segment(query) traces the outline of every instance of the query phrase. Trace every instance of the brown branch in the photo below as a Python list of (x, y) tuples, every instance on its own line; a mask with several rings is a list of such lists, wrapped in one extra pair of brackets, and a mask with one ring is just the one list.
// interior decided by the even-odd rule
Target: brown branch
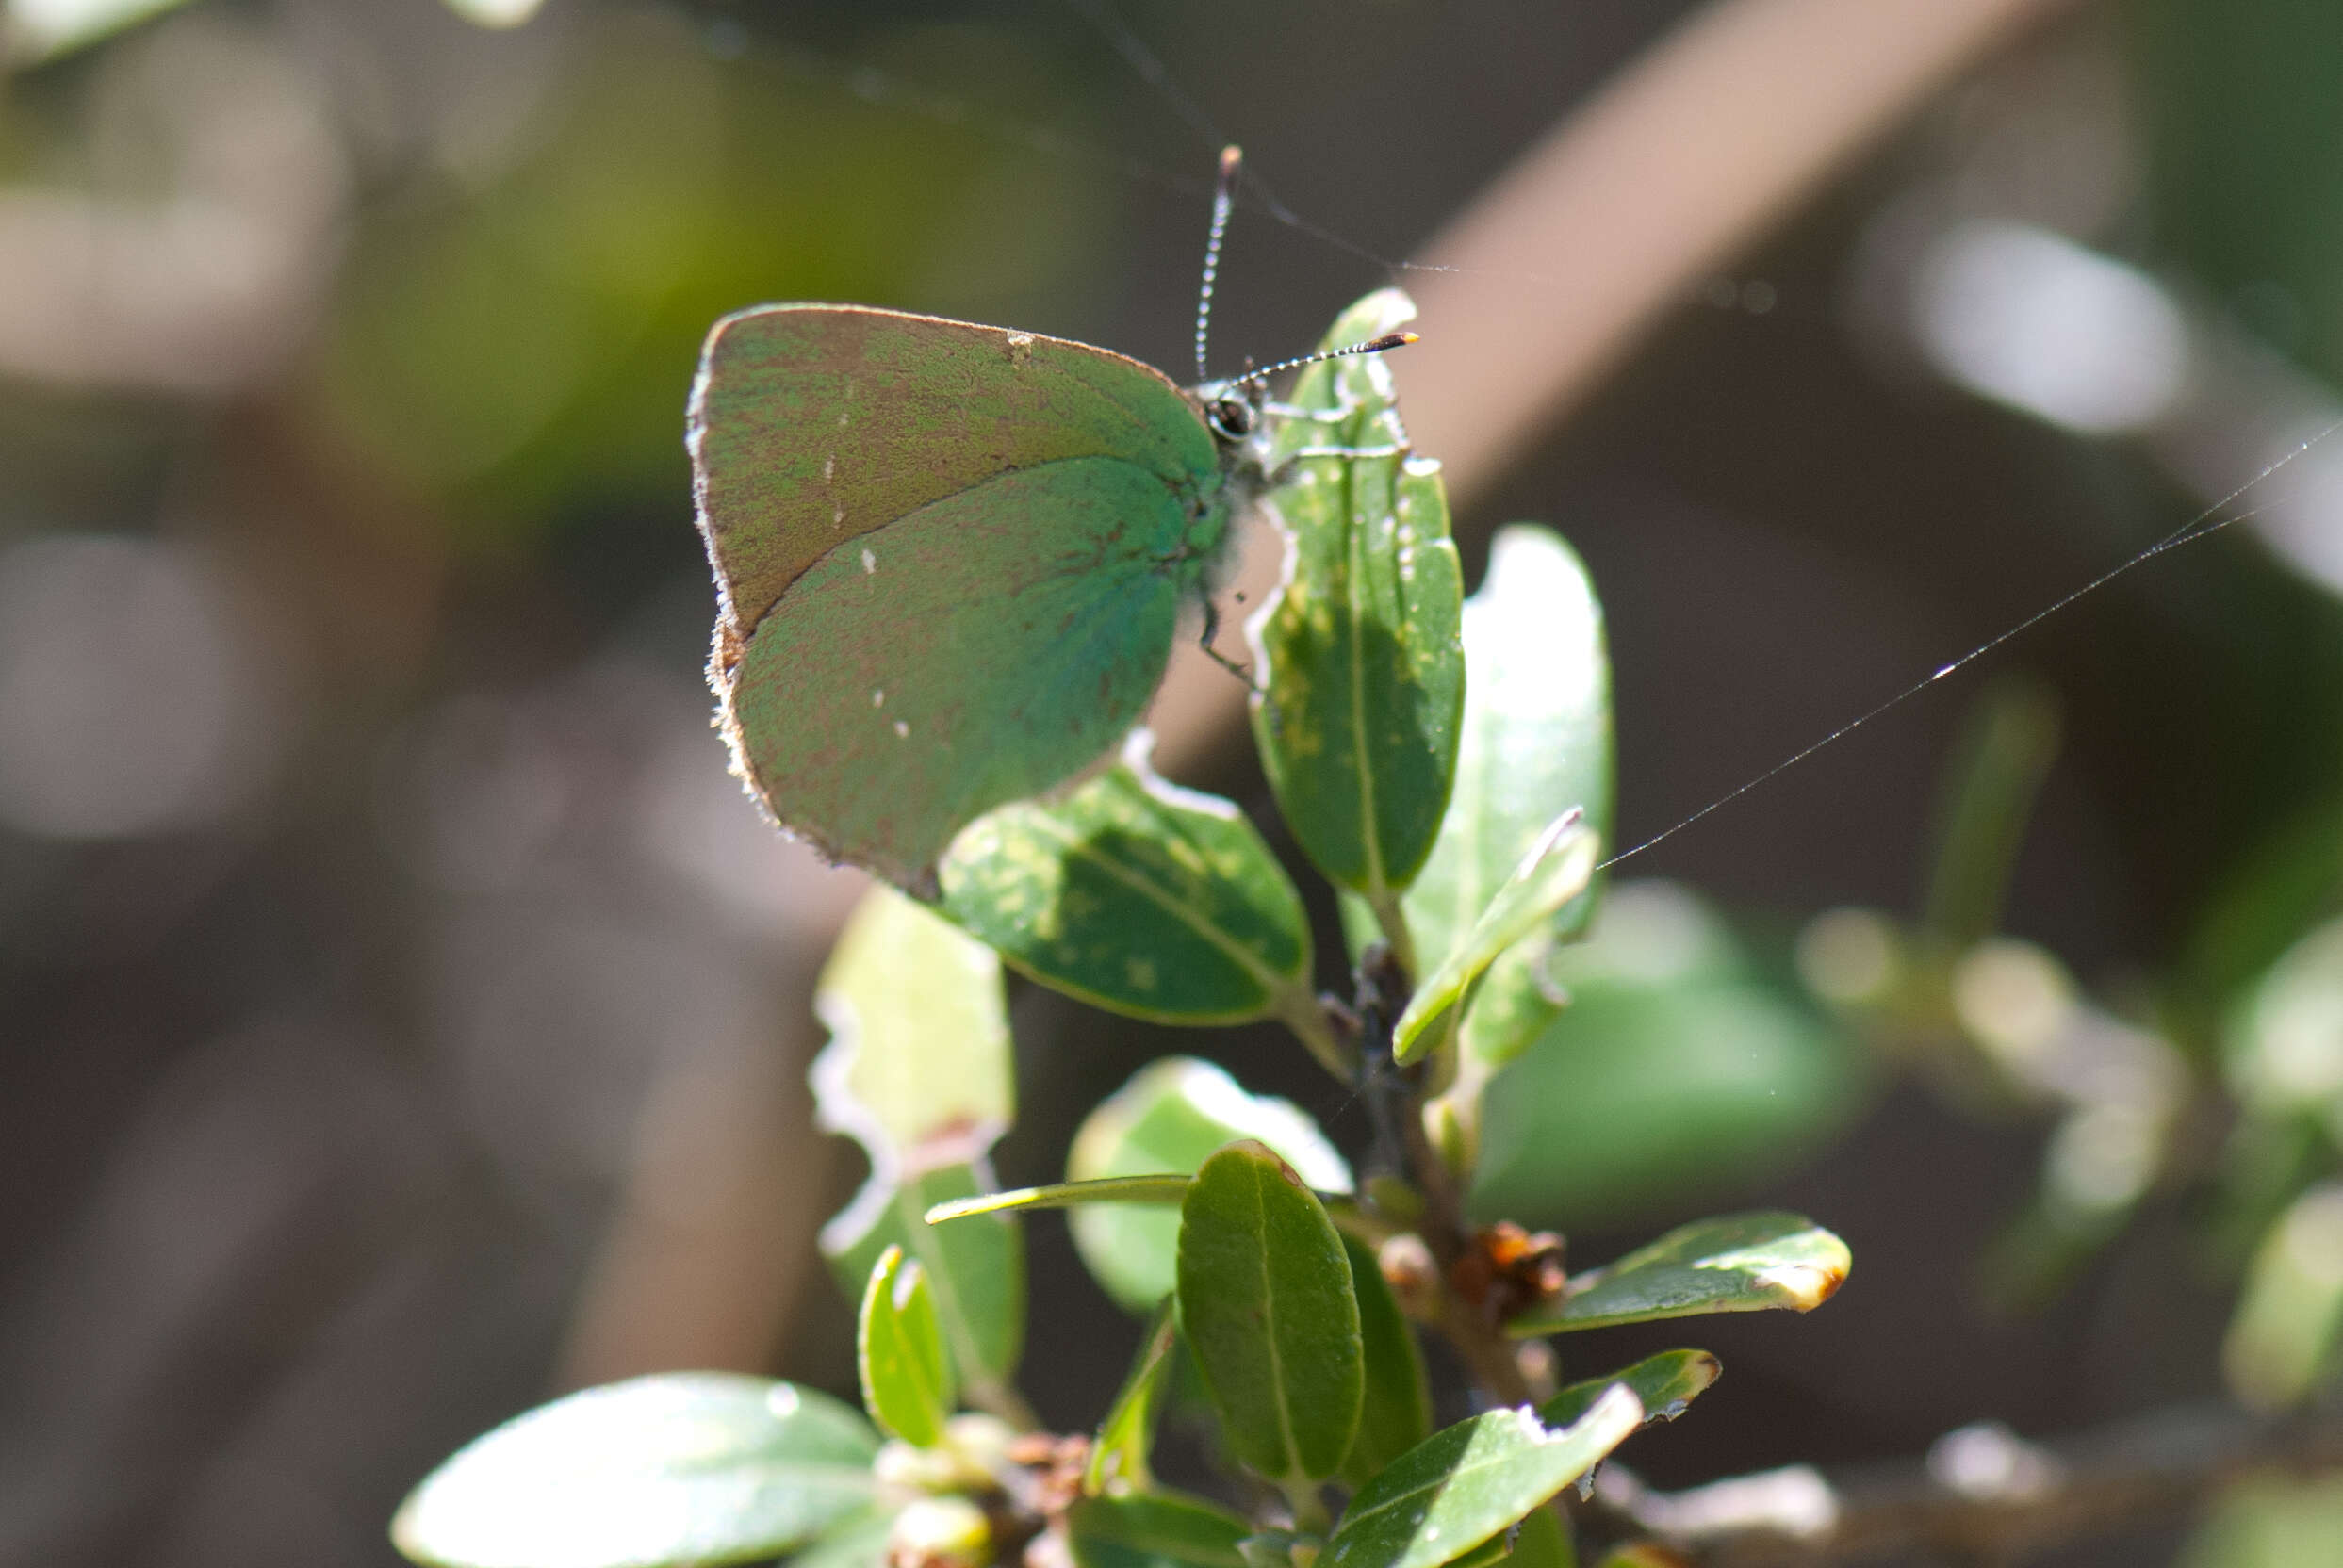
[(1832, 1479), (1804, 1466), (1717, 1482), (1674, 1494), (1652, 1492), (1614, 1463), (1596, 1482), (1596, 1509), (1611, 1522), (1686, 1550), (1707, 1568), (1819, 1568), (1934, 1552), (1992, 1561), (2013, 1560), (2066, 1542), (2183, 1519), (2224, 1485), (2255, 1471), (2310, 1472), (2343, 1465), (2343, 1424), (2332, 1419), (2265, 1419), (2226, 1405), (2195, 1405), (2040, 1444), (2027, 1443), (1995, 1425), (1966, 1428), (1941, 1440), (1924, 1462), (1863, 1467)]
[(1424, 250), (1425, 260), (1464, 270), (1414, 277), (1424, 342), (1393, 362), (1418, 449), (1442, 459), (1452, 493), (1466, 500), (1595, 386), (1662, 316), (1958, 74), (2064, 0), (1719, 0), (1689, 19), (1532, 147)]
[[(1591, 99), (1564, 117), (1424, 248), (1423, 259), (1459, 271), (1409, 273), (1405, 280), (1420, 306), (1423, 341), (1393, 359), (1415, 449), (1441, 460), (1452, 499), (1461, 510), (1608, 375), (1675, 303), (1750, 245), (1947, 82), (2068, 0), (1716, 0), (1661, 40)], [(1176, 775), (1215, 752), (1237, 729), (1242, 688), (1201, 653), (1181, 649), (1152, 717), (1165, 767)], [(1264, 540), (1236, 578), (1251, 603), (1275, 585), (1278, 553)]]

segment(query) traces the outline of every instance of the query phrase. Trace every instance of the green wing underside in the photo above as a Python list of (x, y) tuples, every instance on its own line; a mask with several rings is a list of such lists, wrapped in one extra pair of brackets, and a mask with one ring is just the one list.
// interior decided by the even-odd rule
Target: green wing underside
[(1129, 461), (1090, 456), (1008, 471), (933, 501), (829, 549), (792, 582), (749, 637), (724, 694), (724, 726), (745, 768), (778, 820), (835, 856), (862, 864), (905, 886), (919, 886), (961, 826), (994, 807), (1055, 789), (1109, 751), (1138, 720), (1161, 678), (1181, 609), (1204, 570), (1187, 506), (1161, 477)]
[(837, 545), (1005, 472), (1080, 457), (1111, 457), (1155, 475), (1201, 504), (1215, 485), (1220, 464), (1212, 437), (1185, 394), (1158, 370), (1108, 351), (1038, 335), (869, 307), (791, 303), (743, 311), (717, 322), (705, 346), (687, 423), (699, 514), (731, 635), (745, 640), (800, 575)]

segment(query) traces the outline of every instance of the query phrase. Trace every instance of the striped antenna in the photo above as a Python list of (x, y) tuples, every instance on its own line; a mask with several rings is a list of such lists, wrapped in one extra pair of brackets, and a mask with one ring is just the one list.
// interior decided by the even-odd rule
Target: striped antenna
[(1251, 370), (1237, 380), (1236, 384), (1256, 384), (1284, 371), (1338, 358), (1383, 352), (1419, 341), (1418, 334), (1402, 331), (1388, 334), (1362, 343), (1289, 359)]
[(1195, 331), (1195, 355), (1198, 381), (1208, 380), (1207, 356), (1208, 331), (1218, 268), (1224, 236), (1232, 213), (1241, 157), (1241, 149), (1233, 143), (1223, 148), (1221, 155), (1207, 247), (1203, 271)]

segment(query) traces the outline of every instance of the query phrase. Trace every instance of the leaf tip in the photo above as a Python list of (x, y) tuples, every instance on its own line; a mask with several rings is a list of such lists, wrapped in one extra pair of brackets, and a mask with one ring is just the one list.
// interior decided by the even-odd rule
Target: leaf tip
[[(1622, 1438), (1644, 1424), (1646, 1417), (1646, 1407), (1634, 1390), (1623, 1382), (1612, 1384), (1569, 1429), (1548, 1429), (1548, 1438), (1557, 1437), (1564, 1431), (1590, 1427), (1608, 1431), (1616, 1430)], [(1524, 1406), (1525, 1413), (1534, 1421), (1535, 1412)]]
[(1800, 1313), (1810, 1312), (1830, 1298), (1845, 1281), (1849, 1269), (1845, 1265), (1799, 1262), (1763, 1269), (1752, 1277), (1754, 1285), (1776, 1298), (1783, 1305)]

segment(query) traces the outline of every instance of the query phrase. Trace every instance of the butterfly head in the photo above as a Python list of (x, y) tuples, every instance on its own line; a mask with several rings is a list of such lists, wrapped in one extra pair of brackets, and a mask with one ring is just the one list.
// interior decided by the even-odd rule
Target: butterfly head
[(1266, 398), (1266, 386), (1258, 380), (1207, 382), (1192, 389), (1191, 393), (1208, 428), (1222, 445), (1241, 444), (1251, 438), (1261, 427)]

